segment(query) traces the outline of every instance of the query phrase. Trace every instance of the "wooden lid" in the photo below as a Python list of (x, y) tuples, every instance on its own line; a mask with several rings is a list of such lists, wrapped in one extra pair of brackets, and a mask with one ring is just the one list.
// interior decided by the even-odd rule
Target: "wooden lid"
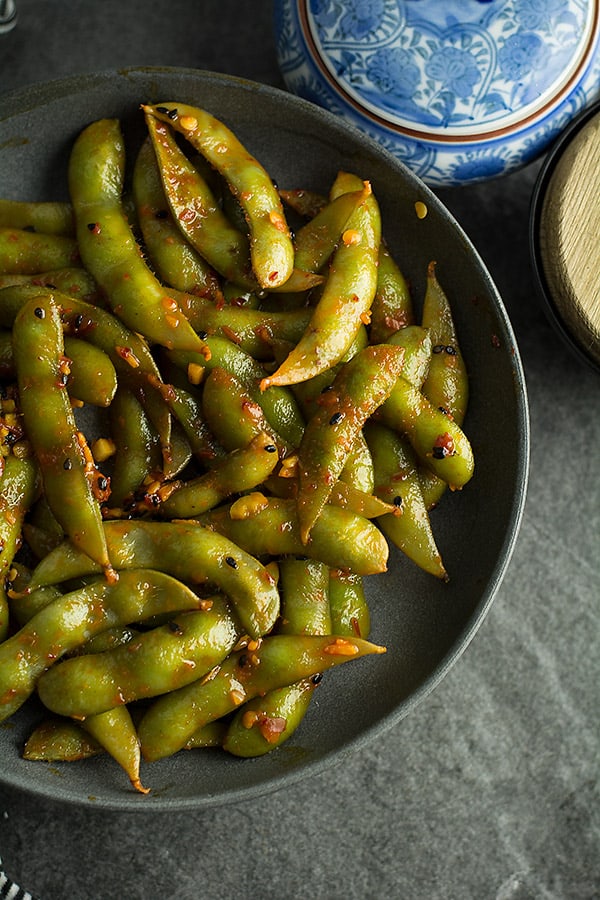
[(539, 222), (539, 251), (547, 286), (559, 316), (581, 349), (596, 363), (600, 363), (600, 111), (577, 131), (555, 163), (543, 199)]

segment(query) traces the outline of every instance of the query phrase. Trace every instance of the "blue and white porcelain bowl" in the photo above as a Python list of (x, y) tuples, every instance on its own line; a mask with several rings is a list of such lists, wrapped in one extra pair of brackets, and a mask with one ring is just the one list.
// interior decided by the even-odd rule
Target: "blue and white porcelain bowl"
[(505, 174), (537, 158), (579, 111), (600, 97), (600, 5), (598, 0), (275, 0), (275, 27), (279, 65), (288, 89), (342, 116), (374, 138), (430, 185), (459, 185)]

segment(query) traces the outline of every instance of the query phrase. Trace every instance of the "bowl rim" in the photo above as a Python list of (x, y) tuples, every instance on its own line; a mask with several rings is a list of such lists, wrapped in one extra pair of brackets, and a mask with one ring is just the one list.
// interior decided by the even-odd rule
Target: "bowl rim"
[[(228, 74), (193, 68), (168, 66), (133, 66), (119, 69), (107, 69), (32, 84), (0, 97), (0, 124), (19, 110), (30, 111), (59, 97), (97, 89), (103, 79), (109, 83), (116, 78), (181, 77), (222, 84), (281, 100), (310, 115), (365, 147), (368, 152), (380, 157), (385, 165), (397, 171), (417, 188), (426, 204), (438, 209), (464, 242), (493, 300), (498, 319), (505, 331), (514, 379), (519, 445), (516, 455), (515, 490), (507, 527), (497, 561), (473, 612), (460, 628), (459, 637), (434, 668), (403, 701), (365, 730), (350, 739), (341, 747), (335, 747), (293, 769), (271, 776), (265, 781), (194, 797), (149, 796), (141, 800), (137, 794), (125, 792), (119, 797), (90, 797), (86, 808), (146, 813), (170, 812), (230, 805), (268, 794), (322, 773), (355, 754), (396, 725), (434, 690), (466, 650), (486, 617), (510, 563), (518, 537), (525, 509), (530, 465), (530, 428), (529, 405), (524, 369), (513, 328), (498, 290), (478, 251), (454, 216), (426, 183), (387, 149), (355, 125), (310, 101), (279, 87)], [(81, 806), (86, 802), (81, 796), (57, 784), (50, 787), (30, 784), (25, 774), (7, 777), (0, 772), (0, 782), (11, 788), (58, 803)]]

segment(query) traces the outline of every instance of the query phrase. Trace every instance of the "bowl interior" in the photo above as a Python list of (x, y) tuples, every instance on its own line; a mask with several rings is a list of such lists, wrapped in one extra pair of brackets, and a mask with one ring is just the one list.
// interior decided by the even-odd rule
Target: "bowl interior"
[[(22, 761), (19, 750), (40, 712), (33, 701), (0, 728), (0, 782), (65, 801), (125, 809), (172, 809), (232, 801), (283, 785), (338, 760), (402, 718), (433, 687), (465, 648), (487, 611), (506, 568), (519, 527), (527, 483), (529, 430), (525, 384), (513, 332), (493, 283), (467, 237), (440, 202), (412, 173), (361, 133), (325, 111), (274, 88), (193, 70), (169, 69), (134, 69), (60, 81), (29, 89), (0, 101), (0, 195), (17, 199), (66, 199), (66, 167), (71, 144), (81, 129), (95, 118), (119, 116), (130, 147), (135, 148), (145, 133), (139, 103), (175, 100), (205, 107), (230, 125), (266, 167), (280, 187), (327, 190), (339, 169), (351, 170), (370, 180), (381, 207), (386, 240), (411, 283), (417, 310), (423, 295), (428, 261), (437, 260), (437, 274), (450, 299), (471, 381), (471, 400), (465, 427), (474, 448), (477, 472), (463, 491), (445, 496), (432, 515), (434, 531), (451, 580), (440, 584), (398, 553), (392, 551), (388, 573), (366, 579), (372, 615), (372, 639), (387, 645), (388, 654), (360, 661), (327, 674), (303, 723), (291, 740), (278, 751), (254, 760), (239, 760), (216, 751), (188, 752), (144, 767), (143, 779), (153, 790), (146, 798), (133, 793), (115, 764), (103, 758), (58, 766)], [(413, 206), (418, 199), (426, 203), (428, 215), (419, 220)]]

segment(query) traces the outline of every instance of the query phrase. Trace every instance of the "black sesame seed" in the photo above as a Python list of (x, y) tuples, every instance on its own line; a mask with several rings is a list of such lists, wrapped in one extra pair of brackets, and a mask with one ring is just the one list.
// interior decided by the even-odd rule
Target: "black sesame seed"
[(456, 355), (456, 348), (450, 345), (448, 345), (444, 348), (445, 352), (449, 355)]
[(202, 340), (206, 340), (208, 336), (208, 333), (205, 331), (199, 331), (198, 333), (198, 337)]
[(336, 425), (340, 423), (343, 419), (344, 418), (344, 414), (343, 413), (338, 411), (332, 415), (329, 421), (330, 426), (331, 425)]
[(225, 559), (226, 564), (232, 568), (236, 570), (238, 565), (235, 559), (231, 556), (227, 556)]
[(177, 622), (173, 621), (168, 621), (168, 627), (171, 632), (179, 635), (183, 634), (183, 630)]
[(332, 390), (333, 390), (333, 385), (326, 385), (326, 386), (322, 388), (321, 393), (322, 394), (326, 393)]
[(97, 225), (97, 223), (91, 222), (93, 223), (88, 223), (87, 226), (88, 230), (93, 231), (96, 229)]
[(63, 463), (63, 466), (64, 470), (68, 471), (72, 469), (73, 464), (71, 459), (70, 458), (66, 458)]
[(169, 216), (166, 210), (158, 210), (154, 216), (158, 219), (165, 219)]
[(442, 447), (434, 447), (432, 453), (434, 458), (439, 460), (444, 459), (446, 455), (446, 450)]
[(40, 319), (44, 319), (45, 317), (45, 313), (44, 309), (40, 307), (36, 307), (34, 310), (34, 315)]
[(168, 114), (169, 111), (167, 107), (161, 106), (157, 106), (156, 108), (157, 112), (165, 114)]
[(167, 110), (167, 113), (166, 113), (169, 118), (173, 120), (177, 119), (178, 115), (178, 110), (176, 109), (170, 109), (172, 110)]
[(439, 406), (438, 409), (441, 412), (446, 415), (449, 415), (449, 413), (448, 409), (443, 406)]
[(273, 444), (266, 444), (264, 448), (266, 452), (272, 453), (277, 452), (277, 447)]
[(243, 668), (244, 667), (248, 664), (249, 660), (247, 654), (242, 654), (239, 658), (238, 663), (239, 667)]
[(441, 353), (445, 351), (445, 345), (438, 344), (433, 347), (432, 350), (433, 353), (437, 354)]
[(98, 477), (97, 484), (99, 490), (104, 491), (108, 486), (108, 481), (106, 477), (102, 475)]
[(317, 673), (311, 677), (311, 679), (312, 683), (316, 685), (318, 684), (322, 681), (323, 677), (322, 673)]
[(403, 503), (403, 498), (399, 495), (398, 495), (394, 497), (393, 502), (394, 506), (399, 507), (401, 507)]

